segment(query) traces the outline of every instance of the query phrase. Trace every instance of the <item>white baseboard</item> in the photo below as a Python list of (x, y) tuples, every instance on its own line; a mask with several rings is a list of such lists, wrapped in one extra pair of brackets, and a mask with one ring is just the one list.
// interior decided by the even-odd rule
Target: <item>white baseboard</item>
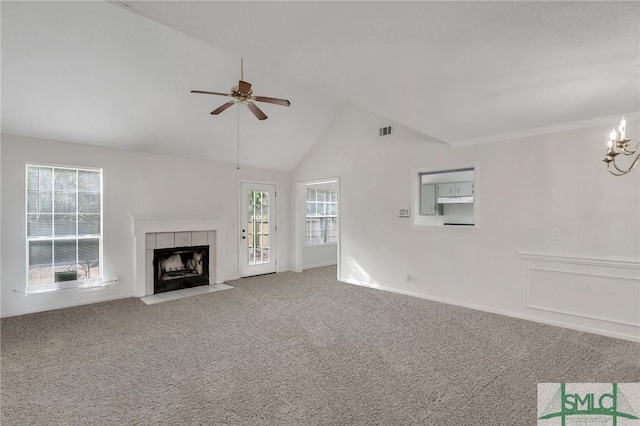
[[(127, 298), (134, 297), (138, 298), (133, 294), (125, 294), (123, 295), (106, 297), (95, 300), (85, 301), (79, 301), (68, 303), (63, 303), (51, 305), (44, 307), (40, 306), (37, 308), (25, 309), (6, 312), (4, 309), (0, 315), (1, 318), (3, 318), (36, 313), (79, 306), (105, 302)], [(21, 297), (39, 297), (39, 295), (26, 295)]]
[(561, 321), (551, 320), (544, 318), (517, 313), (487, 306), (471, 304), (450, 299), (432, 296), (409, 291), (402, 290), (376, 285), (372, 285), (345, 278), (339, 278), (338, 281), (346, 283), (389, 292), (410, 296), (442, 303), (510, 317), (574, 330), (584, 332), (640, 343), (640, 328), (637, 335), (614, 332), (597, 328), (581, 326), (572, 323)]
[(303, 266), (302, 270), (320, 267), (328, 266), (333, 265), (337, 265), (337, 261), (328, 261), (330, 262), (325, 262), (309, 265), (307, 265)]

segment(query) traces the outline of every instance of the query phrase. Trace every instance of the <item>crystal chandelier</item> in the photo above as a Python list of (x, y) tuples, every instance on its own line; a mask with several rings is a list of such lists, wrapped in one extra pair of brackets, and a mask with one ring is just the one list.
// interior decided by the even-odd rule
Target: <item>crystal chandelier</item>
[(640, 145), (640, 138), (634, 148), (630, 148), (629, 144), (631, 141), (626, 138), (626, 119), (623, 117), (617, 130), (614, 128), (610, 134), (610, 139), (608, 142), (608, 149), (605, 158), (602, 160), (607, 164), (607, 168), (610, 173), (616, 176), (622, 176), (634, 170), (640, 161), (640, 152), (635, 158), (633, 162), (626, 169), (619, 166), (616, 162), (616, 158), (619, 154), (623, 154), (626, 156), (634, 155)]

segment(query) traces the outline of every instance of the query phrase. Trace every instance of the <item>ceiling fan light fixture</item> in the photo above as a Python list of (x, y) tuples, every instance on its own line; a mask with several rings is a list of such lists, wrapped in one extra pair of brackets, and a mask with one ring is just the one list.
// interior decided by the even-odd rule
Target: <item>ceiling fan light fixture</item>
[(253, 96), (252, 84), (243, 80), (243, 61), (241, 57), (241, 78), (239, 81), (237, 86), (232, 86), (230, 94), (215, 92), (196, 90), (192, 90), (191, 93), (215, 95), (224, 96), (233, 98), (233, 100), (225, 103), (210, 113), (213, 115), (217, 115), (227, 109), (231, 104), (240, 103), (245, 104), (252, 113), (260, 120), (264, 120), (268, 118), (266, 115), (254, 102), (258, 102), (269, 103), (286, 107), (290, 106), (290, 102), (285, 99), (257, 96)]

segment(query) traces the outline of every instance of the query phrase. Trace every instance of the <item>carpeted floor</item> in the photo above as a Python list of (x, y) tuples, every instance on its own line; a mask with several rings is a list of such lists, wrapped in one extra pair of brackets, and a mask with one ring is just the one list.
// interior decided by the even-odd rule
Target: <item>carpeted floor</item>
[(337, 282), (333, 266), (296, 273), (284, 273), (229, 282), (237, 288), (148, 306), (136, 298), (2, 319), (1, 350), (1, 425), (117, 425), (140, 424), (193, 425), (410, 425), (511, 426), (536, 424), (536, 387), (538, 382), (640, 382), (640, 344), (518, 320)]

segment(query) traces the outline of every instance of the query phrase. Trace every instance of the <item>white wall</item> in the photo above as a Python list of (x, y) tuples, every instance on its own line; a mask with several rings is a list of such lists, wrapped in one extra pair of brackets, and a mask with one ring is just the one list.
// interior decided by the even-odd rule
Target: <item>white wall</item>
[[(274, 182), (278, 187), (278, 271), (289, 271), (289, 226), (290, 219), (289, 186), (289, 173), (243, 166), (237, 171), (235, 165), (196, 159), (178, 158), (54, 141), (2, 135), (2, 201), (1, 205), (2, 235), (1, 316), (7, 316), (132, 296), (134, 292), (133, 271), (133, 239), (131, 233), (131, 221), (127, 214), (171, 215), (188, 216), (208, 215), (226, 219), (227, 233), (218, 236), (217, 244), (223, 245), (223, 280), (238, 278), (238, 208), (239, 180)], [(103, 168), (104, 204), (104, 252), (103, 277), (108, 280), (118, 275), (120, 282), (103, 290), (69, 290), (24, 296), (19, 293), (25, 291), (25, 166), (26, 162), (48, 164), (95, 167)]]
[(323, 266), (334, 265), (337, 263), (337, 243), (328, 243), (330, 244), (314, 245), (303, 245), (302, 264), (302, 269), (306, 269)]
[[(341, 280), (533, 320), (631, 339), (640, 339), (640, 172), (623, 177), (610, 176), (602, 162), (608, 128), (591, 128), (518, 140), (460, 148), (453, 148), (396, 124), (393, 137), (378, 137), (378, 127), (388, 124), (387, 120), (356, 107), (347, 107), (292, 172), (292, 183), (332, 176), (340, 177), (341, 227), (339, 274)], [(421, 168), (451, 169), (476, 166), (476, 194), (475, 213), (479, 226), (469, 230), (434, 227), (413, 227), (410, 220), (397, 217), (399, 209), (410, 207), (411, 170)], [(638, 122), (629, 124), (630, 133), (638, 136)]]

